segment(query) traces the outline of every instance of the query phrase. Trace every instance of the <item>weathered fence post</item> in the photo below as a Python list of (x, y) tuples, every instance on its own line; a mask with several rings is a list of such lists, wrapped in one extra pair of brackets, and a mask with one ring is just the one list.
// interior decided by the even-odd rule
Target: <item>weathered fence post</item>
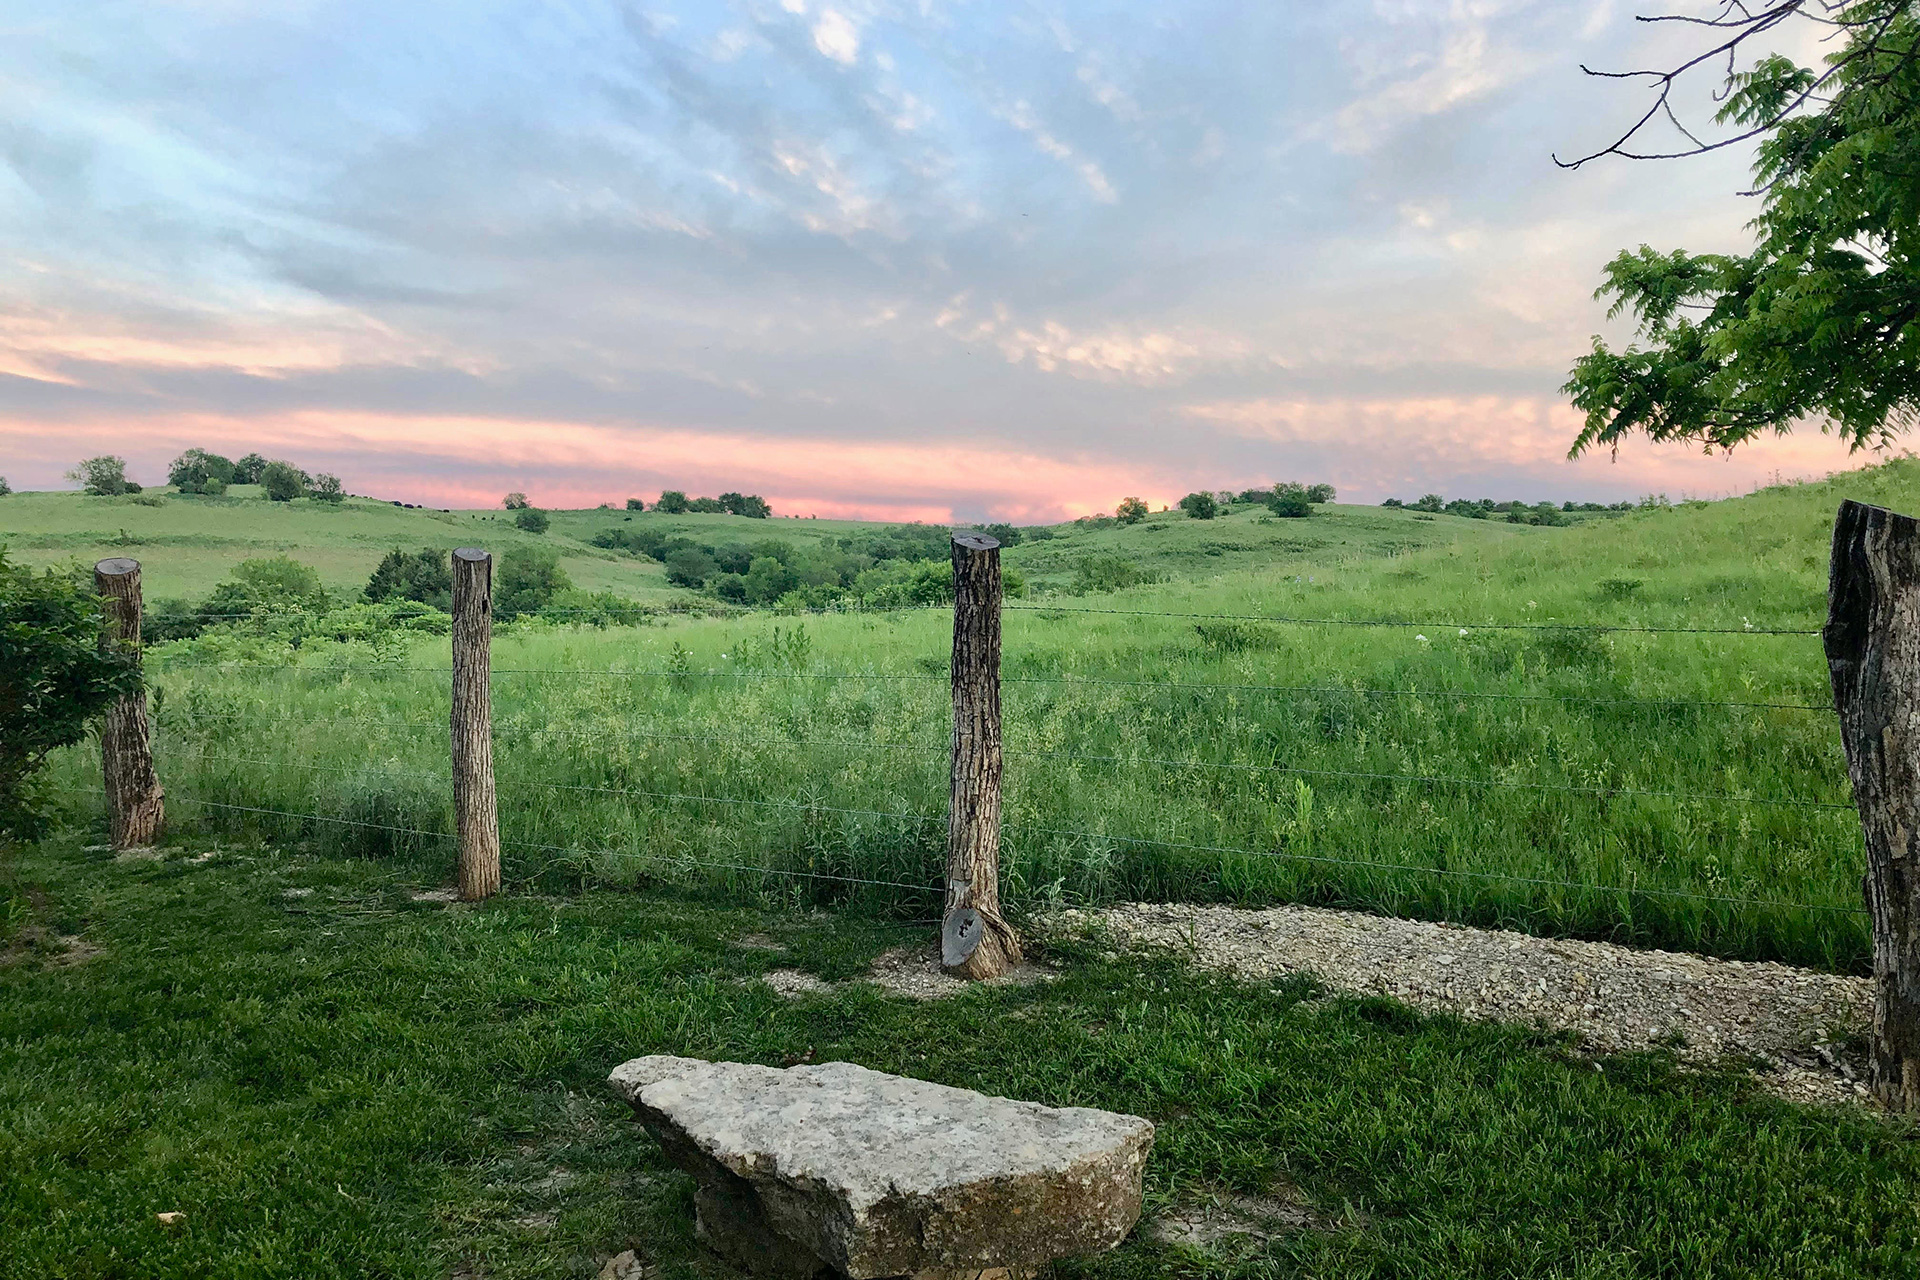
[(967, 533), (951, 538), (955, 597), (951, 675), (953, 712), (947, 893), (941, 956), (945, 969), (972, 979), (991, 978), (1021, 961), (1020, 939), (1000, 914), (998, 865), (1001, 828), (1002, 742), (1000, 692), (1001, 578), (998, 541), (986, 535)]
[(1870, 1082), (1877, 1097), (1893, 1111), (1920, 1111), (1920, 521), (1849, 500), (1840, 506), (1833, 533), (1828, 614), (1823, 641), (1866, 850), (1864, 893), (1873, 933), (1874, 1017)]
[[(164, 823), (163, 791), (158, 781), (151, 750), (145, 689), (121, 697), (107, 711), (101, 731), (103, 776), (109, 814), (111, 847), (118, 850), (151, 846), (158, 840)], [(137, 663), (141, 655), (142, 587), (139, 561), (112, 557), (95, 564), (95, 589), (106, 601), (106, 622), (101, 641), (102, 649), (117, 649)]]
[(457, 891), (461, 900), (476, 901), (490, 896), (500, 889), (501, 876), (496, 794), (492, 755), (490, 695), (491, 555), (483, 549), (462, 548), (452, 551), (452, 688), (450, 722), (451, 752), (458, 847)]

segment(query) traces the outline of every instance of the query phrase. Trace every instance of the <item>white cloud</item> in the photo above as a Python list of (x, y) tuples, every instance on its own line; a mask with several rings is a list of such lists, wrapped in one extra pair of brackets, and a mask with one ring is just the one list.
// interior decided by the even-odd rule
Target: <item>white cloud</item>
[(860, 32), (854, 22), (836, 9), (823, 10), (812, 31), (815, 46), (820, 53), (844, 65), (851, 65), (857, 58), (860, 45)]
[(1001, 116), (1015, 128), (1028, 135), (1042, 152), (1074, 169), (1080, 176), (1098, 201), (1113, 204), (1119, 198), (1116, 191), (1098, 163), (1078, 156), (1074, 149), (1047, 130), (1036, 118), (1028, 102), (1018, 101)]

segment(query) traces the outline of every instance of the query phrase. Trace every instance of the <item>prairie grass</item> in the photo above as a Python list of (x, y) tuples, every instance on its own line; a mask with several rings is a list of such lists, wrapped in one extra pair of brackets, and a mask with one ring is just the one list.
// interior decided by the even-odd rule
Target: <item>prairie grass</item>
[[(1311, 902), (1859, 971), (1869, 955), (1859, 903), (1860, 845), (1816, 635), (1822, 617), (1826, 527), (1840, 495), (1916, 506), (1920, 465), (1902, 462), (1727, 502), (1652, 509), (1582, 527), (1146, 586), (1102, 596), (1012, 602), (1005, 617), (1006, 891), (1017, 909), (1117, 898)], [(944, 850), (948, 617), (939, 610), (698, 620), (616, 630), (511, 628), (494, 640), (496, 750), (508, 879), (530, 884), (672, 882), (789, 903), (857, 901), (907, 915), (929, 910)], [(423, 847), (445, 857), (447, 652), (443, 639), (409, 647), (334, 645), (213, 657), (205, 645), (154, 654), (164, 775), (184, 829), (244, 830), (370, 856)], [(93, 762), (78, 755), (63, 765), (69, 785), (84, 786)]]

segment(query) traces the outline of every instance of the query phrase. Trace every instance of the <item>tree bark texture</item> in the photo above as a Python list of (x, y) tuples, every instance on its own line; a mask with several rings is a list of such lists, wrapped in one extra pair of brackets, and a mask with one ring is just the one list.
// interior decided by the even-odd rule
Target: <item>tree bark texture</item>
[(951, 539), (955, 599), (951, 675), (953, 710), (948, 867), (943, 963), (949, 972), (977, 980), (997, 976), (1021, 961), (1021, 947), (1016, 933), (1000, 914), (998, 868), (1001, 825), (1002, 737), (1000, 697), (1001, 576), (998, 541), (983, 534), (958, 534)]
[(501, 883), (496, 791), (492, 757), (490, 691), (491, 555), (482, 549), (460, 548), (452, 552), (452, 682), (450, 734), (458, 851), (457, 882), (459, 898), (470, 902), (498, 893)]
[[(146, 693), (144, 689), (119, 698), (106, 712), (101, 731), (103, 774), (109, 816), (111, 845), (117, 850), (152, 846), (160, 837), (164, 823), (163, 795), (152, 757)], [(139, 562), (131, 559), (113, 558), (98, 562), (95, 569), (96, 590), (105, 600), (106, 622), (101, 641), (103, 650), (116, 651), (135, 664), (141, 661), (142, 588)]]
[(1850, 500), (1840, 507), (1833, 534), (1828, 616), (1823, 641), (1865, 845), (1864, 894), (1872, 925), (1875, 1004), (1870, 1082), (1875, 1095), (1893, 1111), (1920, 1111), (1920, 521)]

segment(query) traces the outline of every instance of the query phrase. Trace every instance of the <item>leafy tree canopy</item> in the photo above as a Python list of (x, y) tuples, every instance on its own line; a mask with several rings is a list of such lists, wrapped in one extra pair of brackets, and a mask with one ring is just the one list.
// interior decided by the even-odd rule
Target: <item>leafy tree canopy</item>
[[(1617, 445), (1633, 434), (1725, 450), (1765, 432), (1785, 433), (1805, 421), (1846, 438), (1854, 448), (1885, 445), (1920, 419), (1920, 4), (1911, 0), (1775, 0), (1771, 4), (1726, 7), (1715, 19), (1687, 19), (1713, 30), (1714, 46), (1672, 72), (1644, 72), (1658, 88), (1654, 106), (1618, 143), (1572, 164), (1610, 154), (1633, 158), (1668, 158), (1636, 147), (1636, 134), (1664, 111), (1678, 76), (1696, 66), (1725, 66), (1728, 73), (1717, 121), (1735, 135), (1666, 154), (1686, 156), (1756, 137), (1754, 248), (1747, 254), (1698, 254), (1641, 247), (1613, 258), (1596, 296), (1612, 298), (1610, 315), (1633, 314), (1639, 341), (1617, 352), (1596, 336), (1591, 353), (1576, 360), (1564, 390), (1587, 417), (1570, 454)], [(1830, 38), (1823, 68), (1805, 68), (1780, 55), (1764, 56), (1744, 72), (1733, 69), (1740, 43), (1796, 16), (1822, 23)]]
[(517, 510), (514, 519), (515, 527), (523, 531), (538, 534), (545, 533), (550, 527), (551, 521), (547, 513), (540, 509), (526, 506)]
[(531, 505), (525, 493), (515, 491), (507, 494), (503, 499), (503, 506), (506, 510), (515, 511), (528, 509)]
[(230, 483), (237, 484), (258, 484), (262, 482), (262, 477), (270, 461), (258, 452), (251, 452), (233, 464), (233, 473)]
[(1218, 513), (1219, 504), (1212, 493), (1201, 491), (1187, 494), (1178, 503), (1179, 508), (1187, 513), (1190, 518), (1208, 520), (1215, 518)]
[(303, 496), (311, 483), (311, 477), (302, 470), (285, 461), (270, 461), (260, 472), (259, 482), (265, 490), (269, 499), (276, 502), (285, 502)]
[(447, 553), (431, 548), (424, 548), (414, 554), (396, 548), (386, 554), (371, 576), (365, 589), (366, 599), (376, 602), (394, 599), (405, 599), (431, 605), (442, 610), (450, 610), (452, 581)]
[(231, 460), (200, 448), (189, 448), (175, 458), (169, 466), (168, 482), (184, 494), (219, 495), (233, 480), (235, 465)]
[(110, 496), (139, 491), (137, 486), (130, 486), (126, 476), (126, 462), (122, 457), (103, 455), (83, 460), (67, 473), (67, 478), (80, 483), (86, 493), (98, 496)]
[(494, 615), (504, 620), (536, 611), (550, 604), (558, 593), (571, 588), (570, 579), (559, 566), (557, 553), (545, 547), (527, 546), (509, 548), (501, 558), (494, 588)]

